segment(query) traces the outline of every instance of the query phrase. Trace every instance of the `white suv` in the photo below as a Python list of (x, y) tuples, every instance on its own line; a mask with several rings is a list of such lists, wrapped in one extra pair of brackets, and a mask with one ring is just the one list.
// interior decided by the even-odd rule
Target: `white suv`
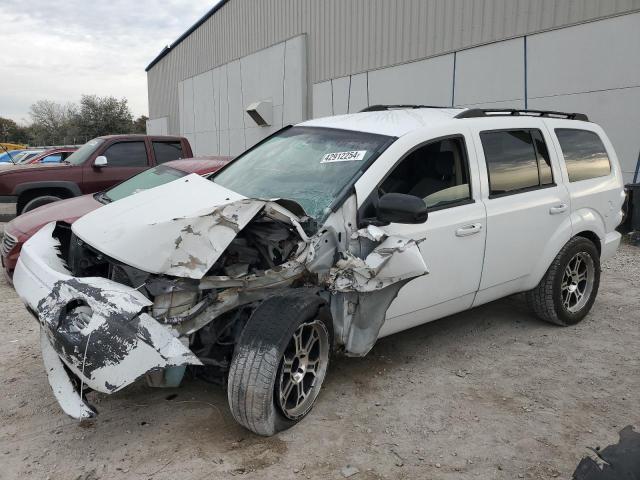
[(53, 391), (65, 413), (79, 419), (97, 414), (84, 395), (86, 388), (113, 394), (144, 375), (151, 386), (178, 386), (188, 366), (195, 374), (226, 385), (232, 413), (239, 423), (258, 434), (269, 435), (295, 424), (310, 411), (319, 393), (333, 350), (352, 356), (366, 355), (378, 338), (522, 291), (538, 316), (557, 325), (575, 325), (590, 311), (598, 291), (601, 261), (613, 255), (620, 242), (619, 225), (624, 197), (620, 167), (611, 143), (601, 128), (582, 115), (551, 112), (377, 106), (360, 113), (312, 120), (278, 131), (208, 178), (193, 174), (115, 202), (84, 216), (71, 226), (61, 221), (47, 225), (24, 245), (14, 277), (15, 288), (40, 323), (43, 357)]

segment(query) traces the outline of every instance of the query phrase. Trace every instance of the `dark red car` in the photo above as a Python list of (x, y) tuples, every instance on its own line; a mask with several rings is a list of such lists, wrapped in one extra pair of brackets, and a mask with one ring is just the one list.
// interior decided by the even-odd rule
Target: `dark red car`
[(201, 157), (196, 158), (170, 161), (140, 173), (107, 190), (93, 194), (89, 194), (44, 205), (17, 217), (6, 224), (0, 248), (2, 263), (7, 278), (11, 280), (22, 245), (43, 226), (53, 221), (63, 221), (71, 224), (80, 217), (108, 203), (133, 194), (140, 190), (152, 188), (166, 183), (191, 173), (202, 175), (213, 173), (230, 161), (231, 157)]
[(21, 165), (27, 164), (44, 163), (59, 163), (64, 161), (74, 152), (79, 148), (77, 147), (58, 147), (54, 148), (48, 149), (37, 155), (23, 162), (20, 162)]

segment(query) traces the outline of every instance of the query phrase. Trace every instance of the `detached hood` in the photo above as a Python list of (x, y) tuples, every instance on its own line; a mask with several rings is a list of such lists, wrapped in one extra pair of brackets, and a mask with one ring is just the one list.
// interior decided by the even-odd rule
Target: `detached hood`
[(195, 173), (154, 188), (140, 192), (107, 205), (86, 215), (74, 223), (72, 229), (76, 236), (105, 255), (146, 272), (198, 279), (205, 275), (239, 232), (259, 213), (268, 201), (249, 199), (203, 178)]

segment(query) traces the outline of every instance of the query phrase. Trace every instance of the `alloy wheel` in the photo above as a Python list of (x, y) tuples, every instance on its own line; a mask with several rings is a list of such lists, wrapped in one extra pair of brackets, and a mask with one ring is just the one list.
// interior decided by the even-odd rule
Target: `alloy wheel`
[(301, 324), (294, 333), (285, 350), (281, 363), (277, 392), (277, 402), (283, 414), (288, 418), (294, 420), (306, 414), (312, 406), (318, 394), (327, 370), (329, 355), (329, 336), (326, 328), (322, 321), (316, 320)]
[(561, 284), (561, 293), (563, 306), (569, 313), (575, 313), (581, 310), (589, 300), (593, 287), (595, 275), (595, 269), (593, 260), (589, 254), (585, 252), (577, 252), (566, 265)]

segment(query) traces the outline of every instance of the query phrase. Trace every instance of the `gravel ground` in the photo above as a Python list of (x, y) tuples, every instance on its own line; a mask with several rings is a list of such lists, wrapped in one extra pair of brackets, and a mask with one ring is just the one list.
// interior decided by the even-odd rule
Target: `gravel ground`
[(528, 311), (521, 296), (511, 297), (380, 340), (366, 359), (335, 358), (315, 409), (301, 424), (272, 438), (259, 438), (236, 425), (227, 408), (225, 391), (199, 380), (189, 380), (180, 389), (152, 390), (140, 382), (114, 396), (89, 394), (101, 414), (94, 423), (80, 424), (62, 414), (51, 392), (41, 363), (37, 326), (6, 281), (0, 281), (0, 333), (5, 340), (0, 347), (0, 479), (195, 479), (241, 477), (255, 479), (342, 478), (356, 471), (352, 479), (517, 479), (569, 478), (588, 448), (616, 443), (618, 431), (630, 423), (640, 430), (640, 267), (640, 249), (626, 244), (604, 267), (598, 300), (589, 316), (578, 327), (560, 328), (541, 323)]

